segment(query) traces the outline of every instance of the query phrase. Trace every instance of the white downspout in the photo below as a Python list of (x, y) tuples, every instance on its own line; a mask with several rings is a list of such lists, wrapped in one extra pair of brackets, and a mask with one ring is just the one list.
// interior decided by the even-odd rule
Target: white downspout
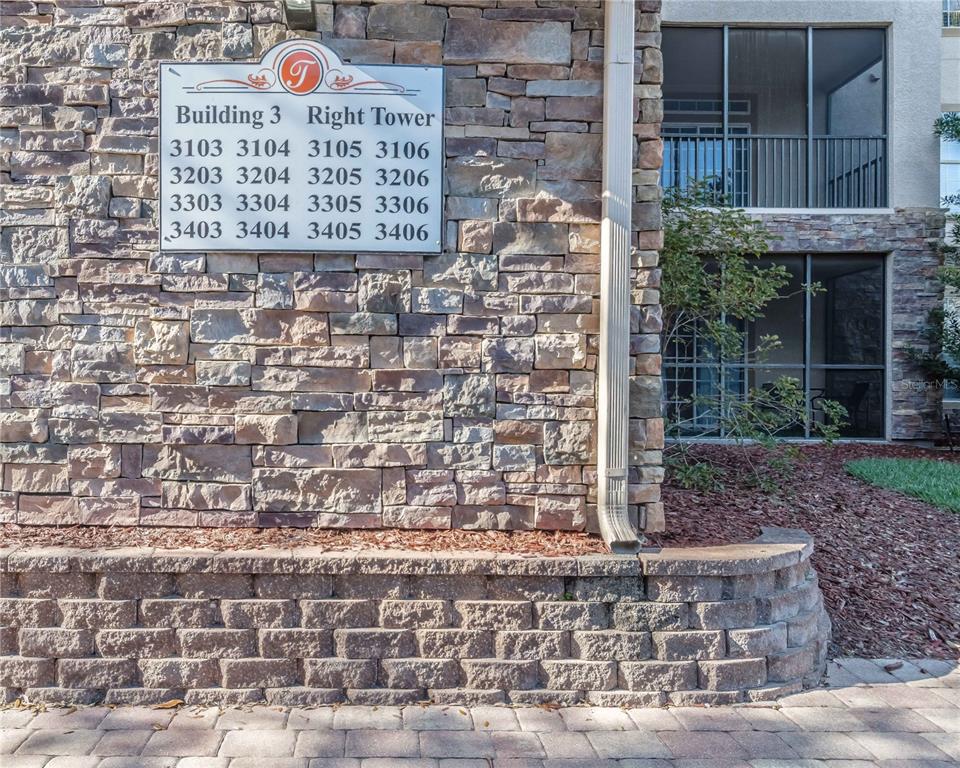
[(630, 272), (632, 183), (635, 0), (611, 0), (605, 4), (604, 68), (603, 175), (601, 242), (600, 331), (598, 421), (598, 516), (601, 535), (612, 551), (622, 553), (638, 551), (641, 545), (640, 537), (630, 522), (627, 509), (628, 462)]

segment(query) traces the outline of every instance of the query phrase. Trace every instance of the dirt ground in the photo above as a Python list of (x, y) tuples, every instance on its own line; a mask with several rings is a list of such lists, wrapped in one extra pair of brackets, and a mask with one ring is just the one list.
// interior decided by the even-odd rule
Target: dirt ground
[[(874, 487), (845, 473), (844, 462), (863, 457), (908, 457), (960, 462), (960, 454), (895, 446), (844, 444), (831, 446), (815, 445), (801, 447), (793, 469), (786, 472), (776, 491), (769, 493), (726, 480), (723, 490), (699, 491), (682, 489), (669, 482), (664, 490), (667, 533), (650, 538), (660, 546), (687, 546), (749, 540), (765, 525), (804, 529), (816, 539), (813, 560), (833, 623), (835, 649), (839, 654), (872, 657), (922, 657), (957, 658), (960, 654), (960, 514), (942, 510), (897, 492)], [(750, 465), (762, 461), (762, 449), (742, 450), (732, 446), (700, 446), (696, 450), (727, 466), (726, 478), (748, 478)]]

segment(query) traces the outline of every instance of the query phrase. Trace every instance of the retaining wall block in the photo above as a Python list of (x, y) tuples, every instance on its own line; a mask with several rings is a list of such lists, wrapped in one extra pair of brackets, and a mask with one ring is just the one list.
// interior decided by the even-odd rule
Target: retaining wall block
[[(0, 599), (3, 645), (0, 672), (4, 700), (27, 694), (38, 701), (150, 703), (174, 697), (195, 703), (225, 705), (267, 701), (299, 706), (344, 701), (382, 705), (426, 700), (450, 703), (588, 703), (623, 706), (666, 702), (695, 705), (765, 700), (816, 682), (825, 665), (830, 626), (815, 575), (808, 567), (809, 539), (788, 540), (756, 547), (736, 545), (724, 556), (664, 550), (651, 559), (593, 558), (584, 563), (585, 583), (577, 559), (459, 555), (455, 558), (367, 554), (360, 558), (337, 555), (225, 554), (158, 552), (155, 556), (100, 553), (35, 552), (12, 560), (20, 567), (50, 568), (56, 579), (26, 570), (8, 572), (16, 593)], [(460, 599), (442, 573), (422, 573), (425, 568), (473, 573), (460, 579), (484, 584)], [(87, 597), (35, 597), (19, 593), (45, 594), (53, 582)], [(352, 588), (343, 591), (330, 568), (348, 569)], [(610, 583), (637, 582), (623, 597), (610, 594)], [(590, 583), (578, 596), (567, 589)], [(565, 589), (544, 598), (557, 582)], [(669, 573), (643, 574), (644, 567)]]

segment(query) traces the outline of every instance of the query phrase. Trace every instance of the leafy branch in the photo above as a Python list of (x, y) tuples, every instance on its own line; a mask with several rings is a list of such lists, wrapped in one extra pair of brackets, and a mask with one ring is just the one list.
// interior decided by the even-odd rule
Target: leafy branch
[[(937, 384), (950, 383), (960, 386), (960, 313), (948, 303), (945, 307), (937, 307), (929, 313), (926, 327), (922, 334), (926, 344), (925, 348), (910, 347), (907, 351), (929, 379)], [(948, 293), (953, 292), (960, 294), (960, 212), (947, 214), (947, 236), (939, 246), (944, 262), (938, 271), (938, 275)], [(934, 123), (934, 133), (949, 141), (960, 142), (960, 112), (943, 113)], [(960, 206), (960, 193), (945, 196), (942, 200), (943, 206)]]
[[(693, 182), (685, 189), (667, 190), (663, 203), (664, 245), (661, 257), (663, 325), (662, 340), (665, 354), (679, 353), (689, 359), (709, 353), (709, 358), (719, 369), (726, 360), (742, 363), (745, 358), (759, 363), (782, 343), (776, 335), (763, 335), (747, 350), (745, 328), (764, 315), (771, 302), (797, 294), (789, 289), (791, 274), (785, 265), (761, 261), (769, 252), (775, 237), (759, 222), (740, 209), (717, 206), (716, 184), (709, 181)], [(801, 381), (785, 376), (749, 390), (743, 398), (722, 395), (723, 386), (710, 394), (695, 392), (684, 400), (663, 403), (668, 436), (707, 437), (718, 429), (741, 448), (748, 443), (760, 443), (776, 453), (786, 435), (800, 428), (828, 440), (836, 439), (847, 412), (834, 401), (819, 401), (824, 420), (812, 419)], [(693, 459), (686, 443), (678, 442), (669, 449), (668, 465), (678, 482), (712, 487), (718, 480), (719, 468), (704, 465), (704, 459)], [(764, 472), (747, 458), (756, 483), (763, 484)], [(803, 285), (798, 292), (815, 292), (823, 289), (817, 284)], [(767, 461), (781, 461), (771, 454)]]

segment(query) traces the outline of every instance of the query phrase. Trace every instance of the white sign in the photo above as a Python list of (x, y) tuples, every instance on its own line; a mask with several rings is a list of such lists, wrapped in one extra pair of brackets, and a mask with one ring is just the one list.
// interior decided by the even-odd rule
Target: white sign
[(160, 248), (173, 251), (338, 251), (437, 252), (441, 250), (442, 184), (443, 73), (441, 67), (343, 64), (331, 50), (312, 41), (300, 40), (277, 44), (257, 63), (181, 62), (160, 64)]

